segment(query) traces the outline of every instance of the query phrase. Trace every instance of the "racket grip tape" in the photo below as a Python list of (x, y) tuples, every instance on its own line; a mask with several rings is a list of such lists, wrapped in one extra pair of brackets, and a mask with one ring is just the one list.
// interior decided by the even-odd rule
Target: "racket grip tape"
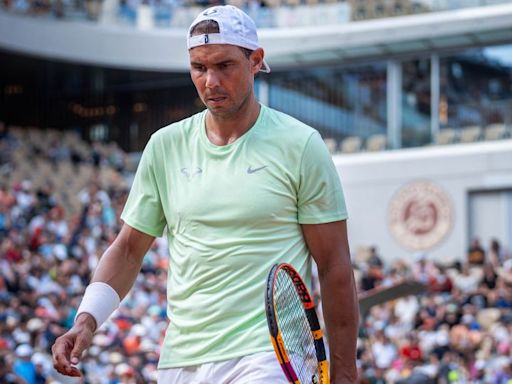
[(305, 310), (308, 321), (310, 325), (312, 331), (317, 331), (321, 329), (320, 326), (314, 307)]

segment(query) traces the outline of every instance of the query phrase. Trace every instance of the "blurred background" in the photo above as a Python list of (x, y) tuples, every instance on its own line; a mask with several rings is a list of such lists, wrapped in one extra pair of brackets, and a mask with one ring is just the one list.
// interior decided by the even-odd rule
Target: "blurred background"
[[(349, 211), (349, 236), (359, 292), (380, 289), (410, 278), (420, 281), (429, 288), (424, 294), (406, 296), (374, 307), (363, 316), (358, 352), (361, 383), (510, 383), (512, 375), (512, 0), (231, 0), (254, 18), (272, 73), (258, 75), (255, 86), (259, 101), (304, 121), (320, 131), (336, 165), (343, 184)], [(0, 13), (0, 383), (155, 383), (159, 346), (167, 325), (165, 292), (167, 267), (166, 239), (158, 239), (147, 256), (135, 287), (111, 320), (97, 334), (81, 365), (84, 379), (66, 379), (53, 371), (49, 352), (54, 339), (72, 325), (75, 310), (101, 254), (112, 241), (120, 227), (119, 217), (142, 150), (152, 132), (203, 109), (189, 76), (185, 38), (188, 25), (203, 8), (225, 2), (210, 0), (1, 0)]]

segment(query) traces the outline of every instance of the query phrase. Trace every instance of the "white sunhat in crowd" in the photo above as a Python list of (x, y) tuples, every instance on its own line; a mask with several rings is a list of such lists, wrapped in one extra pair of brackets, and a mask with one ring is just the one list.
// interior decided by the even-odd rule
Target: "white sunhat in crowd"
[(22, 358), (27, 357), (31, 357), (33, 353), (33, 350), (31, 346), (27, 344), (21, 344), (16, 348), (15, 352), (17, 356)]

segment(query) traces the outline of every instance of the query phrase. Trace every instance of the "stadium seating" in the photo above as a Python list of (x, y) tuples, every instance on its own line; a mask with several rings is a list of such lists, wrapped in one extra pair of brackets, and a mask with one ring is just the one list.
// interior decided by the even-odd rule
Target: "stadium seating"
[(482, 133), (482, 129), (480, 126), (474, 125), (472, 126), (467, 126), (462, 128), (460, 132), (459, 139), (460, 143), (472, 143), (477, 141), (480, 140)]
[(491, 124), (486, 127), (484, 133), (484, 139), (487, 140), (498, 140), (506, 138), (508, 133), (507, 134), (507, 129), (505, 124), (501, 123), (497, 124)]
[(452, 144), (456, 142), (457, 138), (457, 132), (455, 129), (451, 128), (444, 128), (437, 132), (437, 133), (434, 140), (435, 144), (440, 145)]
[(341, 143), (341, 145), (340, 149), (342, 153), (347, 154), (353, 153), (361, 151), (363, 142), (362, 138), (358, 136), (349, 136), (344, 139)]
[(366, 147), (365, 147), (367, 151), (372, 152), (385, 150), (387, 147), (387, 139), (386, 135), (382, 134), (374, 134), (376, 135), (371, 135), (366, 141)]
[(337, 153), (338, 148), (338, 144), (336, 140), (336, 139), (328, 137), (324, 139), (324, 143), (325, 143), (327, 148), (331, 154), (333, 154)]
[[(58, 192), (59, 199), (64, 208), (67, 219), (79, 213), (80, 201), (75, 198), (81, 190), (85, 188), (93, 179), (97, 181), (106, 188), (115, 185), (122, 188), (127, 186), (127, 182), (112, 165), (107, 162), (100, 167), (94, 168), (91, 158), (92, 147), (74, 132), (70, 131), (63, 132), (50, 129), (44, 130), (33, 127), (26, 128), (11, 126), (7, 131), (17, 139), (18, 145), (12, 156), (12, 171), (5, 176), (5, 182), (11, 184), (25, 180), (30, 180), (34, 189), (38, 189), (47, 184), (53, 185)], [(107, 145), (99, 145), (106, 157), (108, 150)], [(76, 163), (71, 162), (71, 152), (77, 158)], [(59, 149), (63, 150), (62, 154), (58, 154)]]
[[(32, 128), (8, 127), (11, 155), (3, 165), (11, 170), (2, 174), (9, 187), (1, 186), (0, 221), (0, 313), (5, 320), (0, 325), (0, 383), (5, 382), (5, 359), (16, 359), (23, 349), (34, 351), (31, 361), (42, 365), (41, 372), (47, 383), (65, 382), (52, 369), (50, 349), (54, 339), (73, 323), (74, 311), (99, 257), (106, 249), (119, 229), (120, 222), (117, 218), (125, 200), (105, 186), (124, 186), (123, 176), (107, 158), (115, 153), (115, 147), (105, 144), (90, 146), (75, 133)], [(415, 372), (428, 372), (434, 382), (445, 382), (445, 371), (462, 382), (478, 382), (475, 375), (484, 372), (492, 384), (505, 374), (508, 381), (512, 378), (511, 372), (500, 369), (501, 360), (512, 344), (506, 335), (512, 321), (512, 300), (506, 289), (512, 282), (512, 256), (498, 245), (485, 253), (486, 266), (470, 266), (466, 260), (450, 265), (435, 264), (423, 256), (418, 260), (397, 260), (380, 258), (374, 246), (372, 252), (355, 252), (353, 262), (359, 292), (389, 287), (411, 278), (428, 285), (428, 292), (386, 302), (371, 308), (363, 315), (358, 343), (358, 364), (363, 382), (381, 382), (398, 383), (414, 376)], [(164, 238), (158, 240), (145, 257), (140, 278), (115, 315), (98, 331), (84, 357), (86, 363), (81, 367), (89, 383), (104, 383), (107, 376), (111, 383), (135, 383), (156, 384), (158, 352), (168, 321), (166, 317), (166, 275), (168, 267), (167, 244)], [(65, 222), (59, 221), (58, 211), (45, 211), (44, 198), (38, 196), (36, 190), (52, 182), (55, 196), (68, 212)], [(94, 204), (89, 205), (82, 220), (77, 220), (76, 214), (84, 209), (83, 192), (95, 182), (105, 190), (95, 194)], [(358, 137), (346, 137), (340, 149), (351, 153), (362, 150), (362, 140)], [(365, 150), (380, 149), (386, 138), (376, 134), (368, 138)], [(24, 193), (33, 194), (34, 206), (24, 209), (16, 197)], [(102, 165), (98, 168), (91, 155), (94, 150), (102, 152)], [(325, 138), (332, 153), (338, 150), (336, 138)], [(65, 229), (64, 236), (59, 237), (54, 234), (56, 222)], [(81, 155), (81, 161), (71, 161), (73, 151)], [(480, 369), (474, 370), (474, 356), (478, 356)], [(6, 192), (11, 201), (9, 209), (5, 210)], [(144, 335), (140, 344), (132, 342), (137, 335)], [(116, 208), (116, 213), (107, 213), (110, 205)], [(386, 356), (377, 353), (384, 344)], [(413, 357), (409, 352), (412, 348), (419, 354)], [(94, 196), (89, 189), (84, 195)], [(107, 217), (114, 218), (107, 226)], [(102, 199), (112, 202), (102, 205)], [(0, 136), (0, 144), (7, 138)]]

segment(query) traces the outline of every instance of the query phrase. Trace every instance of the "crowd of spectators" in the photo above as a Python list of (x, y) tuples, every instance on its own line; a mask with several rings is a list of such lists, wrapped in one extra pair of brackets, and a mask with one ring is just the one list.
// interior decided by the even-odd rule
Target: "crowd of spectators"
[[(448, 1), (439, 1), (437, 7), (421, 6), (417, 4), (404, 7), (407, 3), (400, 0), (389, 0), (387, 8), (383, 6), (384, 2), (376, 3), (371, 1), (365, 2), (358, 0), (1, 0), (0, 4), (4, 9), (14, 13), (34, 16), (53, 17), (59, 19), (78, 19), (141, 26), (139, 20), (147, 17), (151, 18), (150, 27), (187, 27), (192, 20), (186, 20), (190, 15), (186, 10), (191, 9), (194, 16), (199, 9), (217, 5), (231, 4), (243, 9), (253, 17), (259, 27), (297, 26), (302, 25), (319, 25), (315, 22), (304, 22), (308, 12), (291, 13), (287, 11), (301, 9), (312, 11), (326, 5), (330, 12), (334, 11), (340, 13), (339, 17), (330, 20), (338, 24), (353, 20), (353, 21), (421, 13), (438, 10), (452, 9)], [(286, 13), (285, 17), (296, 19), (290, 24), (281, 25), (283, 16), (278, 14), (283, 11)], [(333, 8), (334, 3), (340, 6)]]
[[(50, 349), (55, 339), (69, 328), (74, 318), (76, 308), (100, 256), (112, 241), (120, 227), (119, 216), (127, 195), (126, 183), (118, 182), (103, 186), (98, 173), (100, 168), (106, 167), (122, 172), (118, 149), (105, 152), (108, 148), (100, 145), (90, 148), (89, 156), (66, 156), (58, 139), (43, 151), (32, 138), (21, 139), (2, 130), (0, 134), (0, 260), (0, 383), (133, 383), (154, 383), (160, 342), (167, 324), (165, 312), (165, 286), (167, 266), (167, 247), (163, 240), (157, 240), (147, 255), (133, 294), (126, 298), (113, 321), (100, 330), (94, 338), (94, 345), (84, 357), (81, 368), (84, 373), (83, 381), (62, 377), (53, 370)], [(89, 166), (94, 170), (83, 187), (73, 198), (78, 201), (81, 208), (74, 216), (63, 207), (61, 194), (48, 183), (34, 183), (43, 160), (55, 165), (53, 176), (58, 179), (61, 168)], [(16, 154), (22, 148), (30, 148), (35, 159), (32, 177), (17, 180), (16, 175), (26, 175), (17, 171)]]
[[(167, 245), (164, 239), (157, 239), (146, 256), (135, 287), (111, 319), (95, 335), (92, 347), (85, 353), (80, 368), (84, 374), (83, 379), (65, 378), (52, 369), (50, 349), (55, 339), (72, 325), (76, 308), (100, 256), (112, 241), (120, 227), (119, 215), (127, 195), (127, 186), (114, 183), (106, 186), (93, 174), (76, 197), (82, 207), (76, 215), (68, 215), (60, 202), (60, 196), (54, 189), (38, 186), (28, 178), (20, 180), (9, 178), (3, 172), (0, 181), (0, 383), (26, 383), (30, 384), (69, 383), (109, 384), (124, 383), (156, 383), (156, 366), (163, 336), (167, 326), (165, 289), (168, 264)], [(358, 361), (361, 383), (510, 383), (512, 379), (512, 259), (495, 240), (488, 249), (474, 240), (467, 252), (467, 259), (451, 265), (436, 264), (426, 255), (420, 255), (412, 264), (401, 261), (388, 262), (374, 247), (364, 256), (353, 257), (359, 291), (389, 286), (405, 279), (413, 279), (427, 284), (428, 290), (423, 294), (404, 297), (372, 308), (362, 320), (358, 345)], [(0, 131), (0, 169), (13, 171), (14, 166), (9, 163), (14, 151), (22, 145), (20, 139)], [(111, 167), (117, 162), (106, 162), (92, 156), (80, 160)], [(72, 162), (70, 157), (58, 158), (55, 173), (58, 178), (60, 162)]]
[(487, 250), (475, 239), (468, 249), (466, 258), (451, 265), (440, 264), (430, 260), (426, 254), (417, 255), (413, 263), (398, 261), (386, 264), (373, 247), (356, 265), (360, 291), (372, 289), (383, 289), (401, 281), (412, 279), (424, 284), (427, 289), (423, 294), (406, 296), (372, 308), (362, 322), (358, 351), (358, 358), (361, 380), (366, 383), (481, 383), (506, 384), (512, 382), (512, 256), (504, 251), (497, 240), (493, 240)]
[[(210, 6), (227, 4), (226, 0), (78, 0), (74, 1), (66, 0), (0, 0), (0, 7), (13, 13), (34, 16), (53, 17), (59, 19), (85, 19), (96, 21), (103, 19), (105, 17), (109, 18), (113, 15), (104, 15), (104, 13), (112, 13), (113, 10), (118, 22), (130, 24), (136, 24), (137, 14), (143, 6), (150, 6), (157, 26), (170, 26), (173, 14), (178, 8), (186, 8), (201, 7), (205, 8)], [(267, 7), (265, 0), (244, 0), (236, 4), (237, 5), (247, 9), (257, 7)]]

